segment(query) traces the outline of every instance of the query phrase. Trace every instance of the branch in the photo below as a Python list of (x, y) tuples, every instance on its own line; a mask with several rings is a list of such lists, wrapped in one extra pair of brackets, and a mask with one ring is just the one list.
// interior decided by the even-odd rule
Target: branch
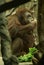
[(18, 7), (18, 6), (30, 1), (31, 0), (13, 0), (13, 1), (6, 3), (2, 5), (0, 5), (0, 13), (10, 9), (13, 8)]

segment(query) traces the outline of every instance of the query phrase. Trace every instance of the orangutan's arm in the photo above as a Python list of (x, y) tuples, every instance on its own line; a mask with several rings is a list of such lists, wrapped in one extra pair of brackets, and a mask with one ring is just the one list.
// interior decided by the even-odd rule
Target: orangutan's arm
[(22, 25), (18, 26), (19, 30), (20, 31), (29, 29), (27, 30), (33, 30), (35, 28), (36, 24), (35, 23), (31, 23), (30, 25), (30, 23), (26, 25)]

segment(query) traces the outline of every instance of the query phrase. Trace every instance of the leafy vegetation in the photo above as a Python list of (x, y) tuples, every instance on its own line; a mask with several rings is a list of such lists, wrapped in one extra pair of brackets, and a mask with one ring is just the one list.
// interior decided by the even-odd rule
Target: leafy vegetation
[(38, 51), (37, 48), (33, 47), (34, 48), (29, 48), (29, 50), (28, 54), (23, 55), (23, 56), (18, 57), (19, 61), (22, 62), (27, 62), (31, 61), (35, 53)]

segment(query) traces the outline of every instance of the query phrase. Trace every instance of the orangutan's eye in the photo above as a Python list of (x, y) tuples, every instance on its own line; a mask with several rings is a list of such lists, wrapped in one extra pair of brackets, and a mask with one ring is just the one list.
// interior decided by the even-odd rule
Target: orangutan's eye
[(31, 17), (31, 15), (27, 15), (27, 17)]

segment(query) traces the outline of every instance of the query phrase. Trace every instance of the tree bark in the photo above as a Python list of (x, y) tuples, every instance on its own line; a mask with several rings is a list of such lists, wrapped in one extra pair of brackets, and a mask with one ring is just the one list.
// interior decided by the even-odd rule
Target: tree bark
[(39, 41), (41, 51), (44, 53), (44, 49), (43, 51), (44, 47), (44, 0), (39, 0), (38, 3), (38, 29)]

